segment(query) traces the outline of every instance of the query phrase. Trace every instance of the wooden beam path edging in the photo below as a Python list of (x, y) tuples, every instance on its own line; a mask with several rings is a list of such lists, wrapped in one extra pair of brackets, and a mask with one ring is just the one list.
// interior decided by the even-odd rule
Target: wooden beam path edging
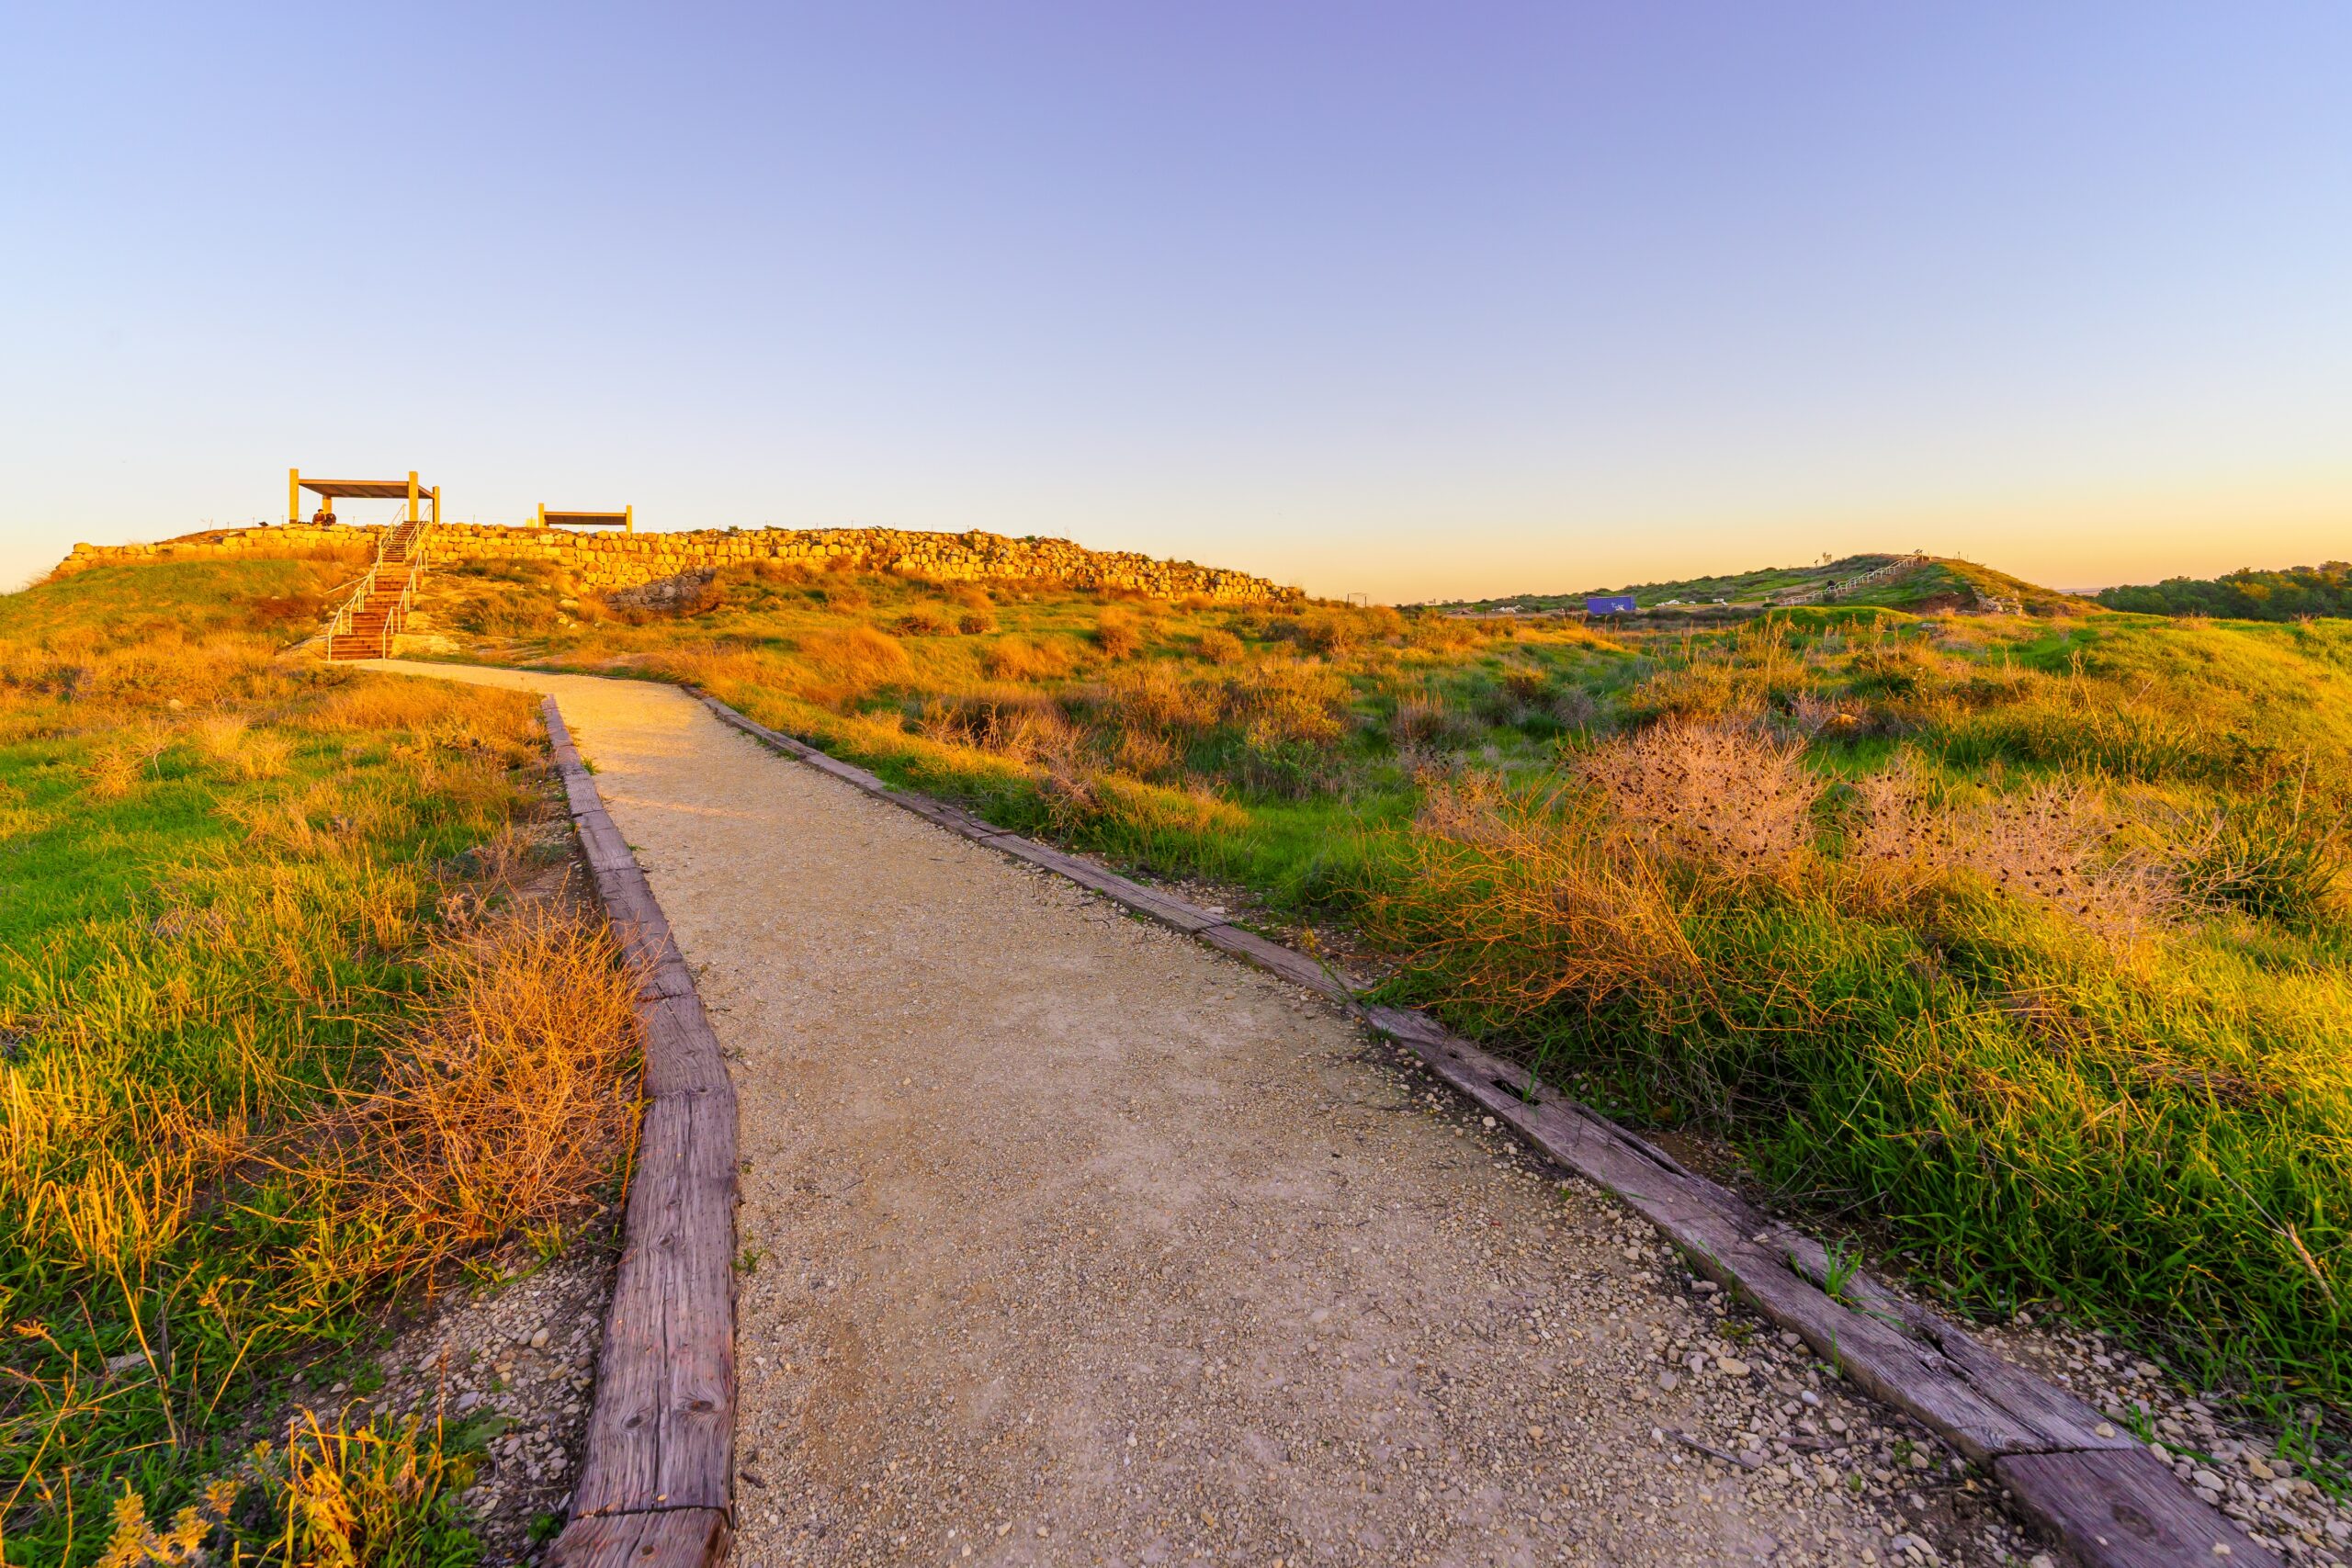
[(551, 695), (541, 704), (551, 752), (595, 886), (630, 968), (643, 978), (637, 1003), (645, 1033), (641, 1123), (582, 1463), (565, 1527), (548, 1560), (560, 1568), (705, 1568), (723, 1557), (731, 1535), (735, 1389), (733, 1220), (737, 1196), (737, 1108), (725, 1061), (672, 931), (637, 862), (611, 819)]
[(965, 837), (1081, 884), (1124, 907), (1346, 1005), (1374, 1029), (1414, 1052), (1431, 1071), (1565, 1168), (1606, 1190), (1667, 1235), (1696, 1271), (1741, 1294), (1764, 1316), (1798, 1336), (1867, 1394), (1915, 1418), (1994, 1477), (2020, 1512), (2052, 1534), (2085, 1568), (2211, 1568), (2218, 1562), (2274, 1568), (2280, 1560), (2181, 1484), (2163, 1461), (2079, 1399), (2003, 1359), (1951, 1322), (1857, 1274), (1832, 1292), (1826, 1248), (1581, 1103), (1558, 1094), (1417, 1010), (1359, 1004), (1360, 987), (1318, 960), (1278, 944), (1166, 891), (1142, 886), (1091, 862), (990, 825), (952, 805), (889, 786), (873, 773), (758, 723), (705, 692), (693, 692), (722, 721), (769, 746)]

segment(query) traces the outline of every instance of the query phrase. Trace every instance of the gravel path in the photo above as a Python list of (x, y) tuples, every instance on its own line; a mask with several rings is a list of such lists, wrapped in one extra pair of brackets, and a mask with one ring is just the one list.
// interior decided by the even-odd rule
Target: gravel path
[(1646, 1225), (1582, 1183), (1564, 1181), (1323, 1001), (763, 750), (673, 689), (646, 683), (444, 666), (380, 666), (554, 693), (690, 959), (737, 1076), (742, 1122), (739, 1568), (808, 1563), (1851, 1563), (2027, 1561), (2024, 1545), (1943, 1451), (1687, 1276)]

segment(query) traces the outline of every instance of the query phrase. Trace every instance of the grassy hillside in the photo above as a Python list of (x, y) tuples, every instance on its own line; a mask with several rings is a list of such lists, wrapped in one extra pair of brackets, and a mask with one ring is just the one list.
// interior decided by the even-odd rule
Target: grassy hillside
[[(1723, 576), (1679, 580), (1561, 594), (1525, 594), (1509, 598), (1441, 603), (1427, 609), (1482, 615), (1510, 604), (1530, 613), (1582, 612), (1587, 597), (1632, 594), (1642, 610), (1724, 608), (1753, 611), (1795, 600), (1902, 609), (1922, 613), (1940, 608), (1973, 608), (1990, 598), (2008, 601), (2036, 614), (2081, 607), (2064, 595), (1972, 563), (1933, 558), (1906, 568), (1905, 557), (1867, 553), (1812, 566), (1764, 569)], [(1858, 583), (1857, 580), (1887, 569), (1895, 569), (1882, 581)]]
[(2129, 1331), (2201, 1382), (2352, 1410), (2345, 1302), (2352, 1282), (2352, 937), (2343, 871), (2352, 786), (2352, 626), (2204, 626), (2112, 614), (2052, 596), (2039, 615), (1917, 616), (1883, 606), (1813, 607), (1714, 627), (1606, 633), (1558, 619), (1487, 621), (1311, 604), (1287, 614), (784, 571), (717, 577), (674, 615), (621, 615), (523, 578), (445, 577), (427, 610), (477, 657), (686, 680), (884, 773), (1148, 870), (1246, 882), (1277, 905), (1351, 922), (1400, 967), (1391, 994), (1422, 1003), (1634, 1120), (1713, 1128), (1783, 1193), (1830, 1213), (1869, 1214), (1968, 1304), (2052, 1301)]
[[(412, 1484), (334, 1462), (342, 1449), (249, 1456), (255, 1423), (291, 1397), (287, 1377), (372, 1334), (387, 1302), (516, 1233), (573, 1217), (617, 1154), (634, 1014), (602, 929), (511, 897), (536, 858), (531, 827), (545, 812), (536, 717), (518, 695), (340, 672), (277, 657), (324, 604), (336, 569), (306, 561), (108, 567), (0, 598), (0, 1561), (17, 1565), (90, 1562), (144, 1527), (109, 1522), (126, 1490), (157, 1521), (188, 1506), (199, 1535), (226, 1527), (252, 1562), (334, 1562), (336, 1525), (291, 1506), (288, 1465), (306, 1472), (312, 1495), (410, 1535), (417, 1562), (469, 1562), (467, 1528), (454, 1503), (470, 1465), (461, 1434), (372, 1429), (356, 1448), (422, 1466)], [(360, 1559), (390, 1562), (381, 1538)]]

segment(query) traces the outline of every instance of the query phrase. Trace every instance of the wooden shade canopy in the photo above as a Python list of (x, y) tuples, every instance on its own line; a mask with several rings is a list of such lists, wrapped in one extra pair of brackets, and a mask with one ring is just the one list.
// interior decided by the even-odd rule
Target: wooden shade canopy
[(333, 501), (339, 498), (393, 500), (407, 500), (409, 522), (418, 520), (421, 501), (430, 501), (432, 522), (439, 523), (439, 487), (420, 487), (417, 472), (411, 470), (403, 479), (304, 479), (297, 468), (289, 468), (288, 522), (301, 521), (301, 494), (305, 490), (320, 497), (331, 516)]
[(616, 526), (633, 534), (633, 504), (616, 511), (550, 510), (543, 502), (537, 510), (537, 526), (576, 526), (586, 527)]

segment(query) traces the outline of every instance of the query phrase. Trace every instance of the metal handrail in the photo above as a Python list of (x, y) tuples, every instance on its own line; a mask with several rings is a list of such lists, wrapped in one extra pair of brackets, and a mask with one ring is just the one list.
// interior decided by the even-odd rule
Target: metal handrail
[(330, 662), (334, 659), (334, 637), (352, 632), (356, 613), (372, 599), (388, 555), (396, 540), (407, 534), (401, 563), (405, 569), (398, 600), (389, 607), (379, 630), (379, 657), (388, 656), (390, 639), (405, 623), (428, 553), (429, 520), (420, 518), (412, 524), (404, 521), (387, 529), (377, 540), (373, 560), (354, 589), (330, 618), (327, 625), (325, 656)]

